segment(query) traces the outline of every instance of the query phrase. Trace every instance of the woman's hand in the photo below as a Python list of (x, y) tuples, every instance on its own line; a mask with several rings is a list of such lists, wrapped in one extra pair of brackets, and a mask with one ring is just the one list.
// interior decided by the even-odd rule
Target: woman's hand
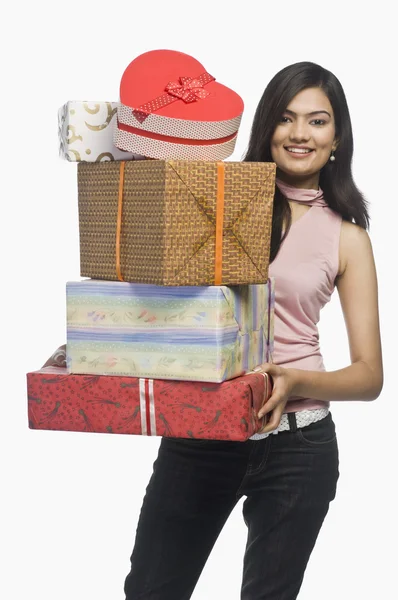
[(62, 367), (65, 368), (66, 366), (66, 345), (62, 345), (57, 349), (45, 363), (42, 367), (43, 368), (50, 366)]
[(266, 419), (266, 424), (259, 433), (268, 433), (274, 430), (278, 427), (287, 402), (289, 397), (294, 395), (294, 389), (297, 382), (297, 370), (293, 369), (286, 369), (271, 363), (265, 363), (253, 369), (256, 372), (263, 372), (267, 373), (272, 377), (273, 383), (273, 390), (269, 399), (260, 410), (257, 416), (260, 420), (264, 415)]

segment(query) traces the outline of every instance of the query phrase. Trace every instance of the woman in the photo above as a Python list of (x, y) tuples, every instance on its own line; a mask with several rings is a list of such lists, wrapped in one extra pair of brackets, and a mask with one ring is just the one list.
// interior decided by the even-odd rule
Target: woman
[[(266, 415), (267, 422), (261, 433), (244, 443), (163, 438), (141, 511), (131, 563), (131, 570), (125, 581), (126, 600), (188, 600), (217, 538), (234, 506), (244, 495), (243, 512), (248, 533), (243, 572), (241, 600), (295, 600), (299, 592), (307, 564), (331, 501), (335, 496), (338, 473), (338, 451), (334, 425), (329, 408), (329, 401), (372, 400), (379, 396), (383, 383), (383, 373), (378, 310), (377, 281), (371, 244), (366, 231), (369, 221), (365, 200), (353, 181), (351, 170), (353, 143), (349, 111), (341, 84), (333, 74), (316, 64), (305, 62), (291, 65), (276, 74), (267, 87), (255, 114), (246, 161), (274, 161), (277, 166), (277, 182), (274, 205), (270, 275), (276, 278), (275, 334), (274, 364), (264, 364), (257, 368), (272, 375), (274, 386), (272, 396), (257, 416)], [(337, 287), (346, 324), (351, 356), (351, 365), (333, 372), (325, 372), (319, 346), (317, 326), (320, 310), (330, 299), (333, 289)]]

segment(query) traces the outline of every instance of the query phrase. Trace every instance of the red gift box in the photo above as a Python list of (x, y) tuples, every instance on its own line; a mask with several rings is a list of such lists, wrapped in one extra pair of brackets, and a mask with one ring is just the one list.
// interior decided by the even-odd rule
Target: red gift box
[(27, 374), (29, 427), (33, 429), (67, 431), (148, 435), (182, 438), (245, 441), (264, 426), (264, 419), (258, 420), (255, 416), (271, 394), (271, 379), (266, 374), (252, 373), (217, 384), (193, 382), (145, 379), (119, 376), (93, 376), (70, 374), (65, 368), (48, 367)]
[(217, 81), (195, 58), (180, 52), (169, 50), (153, 50), (140, 55), (132, 61), (124, 71), (120, 86), (120, 103), (118, 107), (118, 120), (115, 130), (114, 143), (116, 147), (149, 157), (161, 159), (206, 160), (220, 161), (233, 154), (244, 106), (242, 98), (235, 92)]

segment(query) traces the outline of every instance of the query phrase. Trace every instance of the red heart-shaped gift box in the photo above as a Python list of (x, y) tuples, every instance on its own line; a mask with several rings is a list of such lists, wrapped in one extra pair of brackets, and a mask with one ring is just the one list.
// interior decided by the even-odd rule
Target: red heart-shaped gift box
[(189, 55), (171, 50), (153, 50), (140, 55), (128, 65), (122, 77), (120, 87), (120, 101), (114, 143), (120, 149), (144, 155), (151, 158), (201, 160), (223, 160), (232, 154), (236, 143), (237, 135), (243, 111), (243, 101), (237, 93), (215, 80), (214, 76), (209, 74), (201, 63)]

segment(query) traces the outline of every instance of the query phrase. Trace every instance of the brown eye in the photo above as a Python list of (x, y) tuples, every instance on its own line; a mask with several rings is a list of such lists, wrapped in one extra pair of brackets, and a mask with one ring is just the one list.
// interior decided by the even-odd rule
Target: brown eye
[(325, 120), (319, 119), (315, 119), (311, 122), (314, 124), (320, 126), (318, 125), (323, 125), (327, 122)]

